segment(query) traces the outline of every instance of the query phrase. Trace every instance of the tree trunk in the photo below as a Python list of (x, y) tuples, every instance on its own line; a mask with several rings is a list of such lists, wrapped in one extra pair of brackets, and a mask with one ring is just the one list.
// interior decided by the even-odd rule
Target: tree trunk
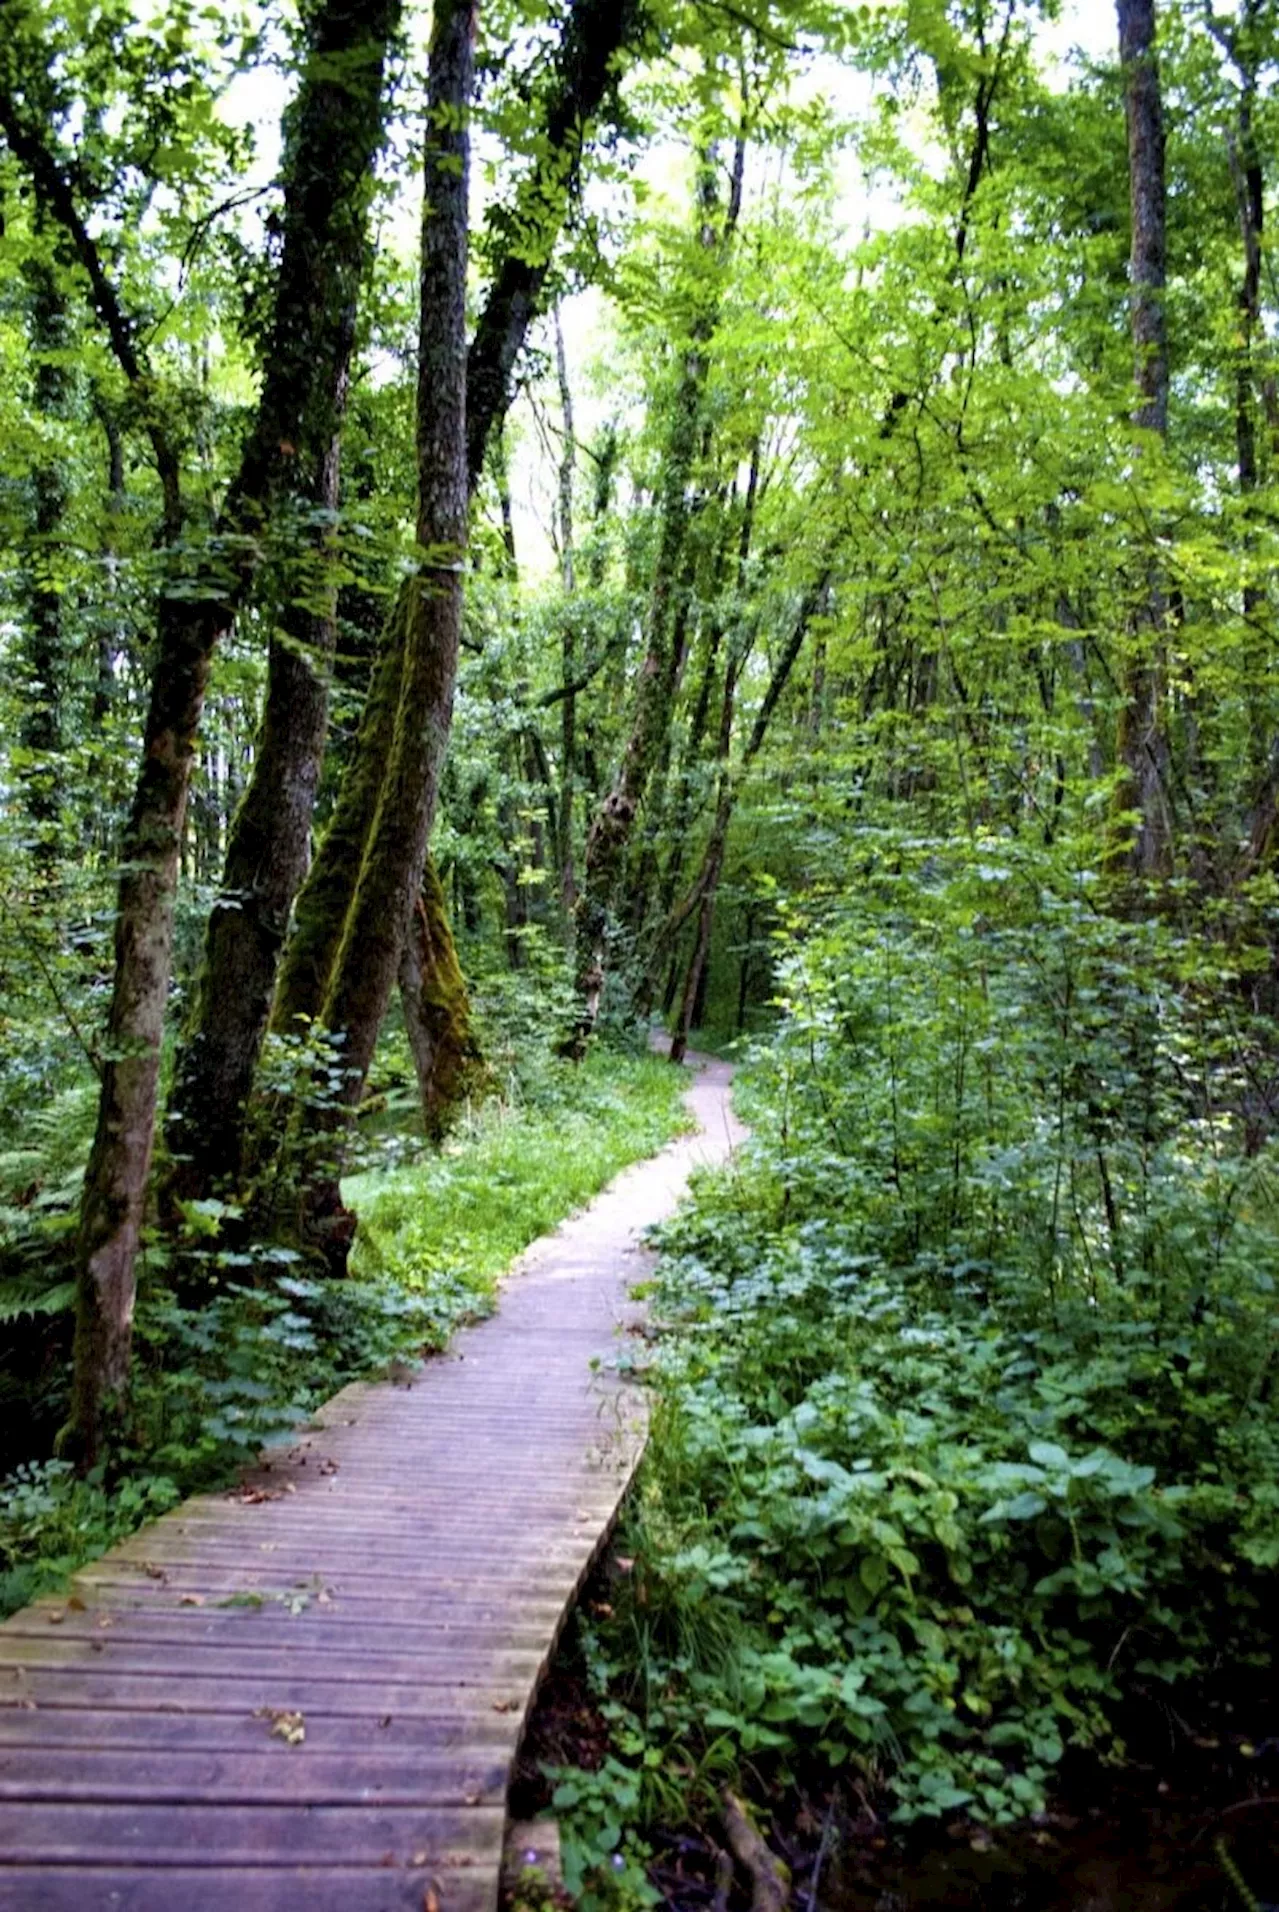
[[(418, 480), (417, 544), (429, 554), (407, 586), (403, 665), (394, 733), (378, 804), (321, 1017), (323, 1029), (342, 1038), (343, 1079), (338, 1108), (326, 1118), (336, 1128), (359, 1101), (400, 962), (411, 913), (419, 894), (451, 716), (460, 635), (469, 502), (466, 427), (467, 358), (465, 304), (468, 241), (469, 111), (473, 81), (474, 0), (438, 0), (431, 37), (422, 247), (417, 422)], [(339, 1200), (332, 1181), (317, 1182), (306, 1197), (306, 1225), (316, 1237), (345, 1247), (348, 1231), (329, 1227)]]
[(577, 895), (574, 855), (573, 818), (575, 766), (577, 753), (575, 672), (576, 668), (576, 626), (572, 601), (576, 587), (573, 512), (576, 453), (572, 400), (562, 328), (558, 307), (555, 318), (556, 359), (564, 437), (558, 478), (559, 537), (562, 583), (565, 600), (562, 624), (562, 680), (567, 688), (561, 705), (561, 764), (557, 843), (561, 903), (566, 925), (571, 923)]
[[(54, 550), (69, 497), (61, 458), (53, 448), (37, 462), (32, 474), (31, 538), (21, 572), (26, 608), (25, 648), (27, 673), (19, 738), (30, 755), (22, 774), (25, 805), (33, 836), (32, 852), (41, 886), (50, 891), (57, 881), (60, 853), (62, 713), (61, 708), (65, 668), (62, 604)], [(31, 352), (34, 361), (33, 404), (42, 425), (54, 431), (67, 414), (72, 382), (67, 366), (69, 332), (66, 302), (51, 266), (35, 260), (28, 265)]]
[[(646, 650), (633, 691), (629, 730), (619, 769), (591, 824), (586, 843), (582, 885), (577, 905), (577, 1015), (561, 1047), (566, 1055), (580, 1059), (595, 1028), (604, 984), (611, 914), (636, 816), (669, 730), (677, 680), (684, 549), (691, 513), (688, 488), (698, 447), (707, 362), (706, 348), (716, 324), (716, 295), (713, 290), (694, 317), (675, 395), (661, 485), (660, 531), (646, 618)], [(709, 251), (728, 243), (733, 226), (716, 235), (711, 223), (717, 185), (711, 156), (705, 153), (699, 170), (698, 193), (701, 244)]]
[(467, 991), (449, 925), (443, 890), (434, 860), (428, 853), (421, 893), (415, 904), (400, 963), (399, 978), (406, 1029), (414, 1061), (425, 1128), (431, 1141), (439, 1141), (447, 1131), (451, 1116), (482, 1071), (482, 1059), (471, 1029)]
[(677, 934), (695, 907), (699, 909), (698, 924), (681, 1000), (681, 1008), (673, 1036), (671, 1060), (682, 1061), (691, 1027), (705, 996), (715, 900), (723, 867), (728, 834), (742, 778), (762, 748), (771, 720), (792, 673), (812, 621), (827, 595), (831, 571), (826, 567), (803, 600), (795, 622), (778, 657), (736, 771), (729, 764), (738, 677), (745, 661), (746, 649), (741, 647), (731, 654), (727, 667), (717, 752), (721, 767), (716, 811), (698, 875), (684, 903), (666, 919), (663, 937), (664, 943)]
[[(320, 72), (298, 117), (280, 296), (293, 321), (307, 312), (306, 360), (294, 360), (298, 416), (287, 454), (291, 501), (299, 515), (299, 550), (283, 559), (278, 587), (283, 600), (271, 644), (266, 700), (250, 784), (236, 816), (206, 939), (205, 959), (187, 1040), (178, 1060), (167, 1137), (175, 1165), (171, 1193), (202, 1198), (239, 1175), (244, 1111), (268, 1017), (280, 950), (309, 855), (311, 822), (327, 727), (328, 674), (336, 630), (333, 594), (324, 574), (338, 499), (339, 450), (361, 282), (367, 260), (372, 164), (385, 134), (385, 54), (399, 18), (400, 0), (332, 0), (316, 26), (316, 58), (343, 62), (330, 79)], [(291, 355), (303, 341), (288, 339)]]
[(468, 357), (468, 470), (472, 486), (477, 483), (492, 422), (506, 414), (511, 377), (531, 321), (540, 309), (554, 246), (566, 210), (576, 192), (587, 128), (616, 82), (618, 53), (638, 45), (647, 24), (643, 0), (572, 0), (553, 60), (551, 84), (539, 145), (540, 156), (517, 191), (514, 205), (499, 207), (490, 220), (491, 230), (505, 245)]
[[(1138, 431), (1163, 439), (1167, 429), (1169, 379), (1164, 310), (1166, 267), (1164, 129), (1156, 56), (1154, 0), (1117, 0), (1120, 52), (1124, 80), (1130, 192), (1130, 319), (1139, 402), (1132, 417)], [(1112, 868), (1125, 867), (1131, 876), (1151, 879), (1169, 875), (1173, 863), (1172, 760), (1168, 731), (1164, 630), (1167, 614), (1166, 588), (1156, 559), (1149, 560), (1141, 602), (1131, 621), (1131, 652), (1117, 742), (1122, 778), (1117, 794), (1118, 811), (1138, 816), (1136, 831), (1111, 855)]]

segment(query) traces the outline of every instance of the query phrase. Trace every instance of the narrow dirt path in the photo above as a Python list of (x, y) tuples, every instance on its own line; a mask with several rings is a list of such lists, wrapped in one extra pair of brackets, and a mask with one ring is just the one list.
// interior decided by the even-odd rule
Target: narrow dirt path
[(688, 1097), (700, 1129), (625, 1172), (588, 1208), (528, 1250), (508, 1276), (496, 1315), (465, 1332), (408, 1387), (357, 1384), (334, 1397), (296, 1448), (230, 1494), (192, 1499), (78, 1575), (71, 1597), (32, 1605), (0, 1627), (0, 1909), (32, 1912), (490, 1912), (496, 1903), (508, 1774), (532, 1696), (576, 1592), (610, 1526), (644, 1444), (645, 1400), (607, 1366), (646, 1260), (639, 1234), (674, 1210), (694, 1166), (723, 1160), (743, 1134), (728, 1106), (730, 1067), (701, 1058)]

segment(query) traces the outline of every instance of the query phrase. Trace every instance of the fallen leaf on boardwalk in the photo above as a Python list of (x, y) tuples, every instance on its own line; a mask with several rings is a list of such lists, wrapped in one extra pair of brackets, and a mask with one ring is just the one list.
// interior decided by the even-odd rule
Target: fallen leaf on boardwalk
[(204, 1597), (198, 1594), (188, 1593), (180, 1597), (179, 1605), (197, 1607), (203, 1606), (204, 1602)]
[(82, 1612), (86, 1610), (85, 1602), (81, 1597), (73, 1593), (68, 1599), (66, 1604), (69, 1611), (75, 1611)]
[(332, 1590), (326, 1587), (322, 1587), (317, 1595), (317, 1604), (326, 1605), (332, 1603)]
[(412, 1854), (410, 1864), (416, 1867), (425, 1866), (429, 1860), (429, 1853), (425, 1850), (420, 1850)]
[(60, 1610), (49, 1612), (46, 1617), (49, 1624), (54, 1625), (62, 1623), (66, 1617), (65, 1610)]
[(106, 1629), (114, 1625), (114, 1617), (108, 1614), (101, 1614), (97, 1619), (96, 1624), (99, 1629)]
[(330, 1475), (335, 1474), (339, 1471), (340, 1463), (330, 1458), (326, 1458), (321, 1462), (319, 1470), (322, 1475)]
[(299, 1711), (266, 1707), (257, 1710), (255, 1717), (271, 1719), (270, 1736), (279, 1737), (291, 1746), (301, 1745), (305, 1740), (305, 1716)]
[(147, 1577), (159, 1581), (165, 1581), (168, 1575), (164, 1568), (149, 1562), (143, 1562), (143, 1570)]
[(517, 1710), (520, 1704), (519, 1699), (505, 1699), (492, 1702), (492, 1709), (496, 1712), (505, 1713)]

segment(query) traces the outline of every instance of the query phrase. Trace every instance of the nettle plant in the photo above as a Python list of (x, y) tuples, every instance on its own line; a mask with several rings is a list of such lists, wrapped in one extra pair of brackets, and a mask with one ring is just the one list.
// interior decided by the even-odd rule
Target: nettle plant
[(600, 1650), (649, 1741), (734, 1745), (752, 1759), (819, 1760), (888, 1780), (907, 1819), (959, 1809), (999, 1822), (1038, 1808), (1066, 1744), (1115, 1751), (1129, 1698), (1266, 1657), (1269, 1572), (1275, 1567), (1274, 1246), (1265, 1161), (1244, 1147), (1248, 1052), (1219, 951), (1209, 965), (1167, 929), (1105, 920), (1054, 871), (927, 846), (827, 908), (781, 958), (782, 1026), (752, 1060), (745, 1100), (756, 1134), (744, 1167), (704, 1184), (697, 1206), (666, 1228), (654, 1306), (665, 1323), (654, 1434), (631, 1539), (641, 1563)]

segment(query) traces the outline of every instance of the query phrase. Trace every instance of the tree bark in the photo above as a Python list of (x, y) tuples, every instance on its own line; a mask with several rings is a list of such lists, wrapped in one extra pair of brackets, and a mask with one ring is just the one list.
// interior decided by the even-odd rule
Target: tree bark
[(417, 1078), (425, 1129), (430, 1139), (438, 1142), (447, 1132), (451, 1116), (482, 1071), (482, 1057), (472, 1031), (467, 990), (450, 929), (443, 890), (433, 857), (428, 853), (421, 892), (415, 904), (400, 963), (399, 980), (406, 1027)]
[(282, 599), (271, 643), (266, 699), (251, 780), (233, 824), (220, 890), (209, 919), (203, 967), (187, 1039), (178, 1059), (166, 1138), (174, 1161), (171, 1194), (196, 1199), (234, 1181), (240, 1168), (244, 1110), (270, 1009), (276, 969), (294, 899), (309, 859), (310, 829), (326, 734), (328, 677), (336, 630), (333, 593), (323, 574), (338, 501), (339, 450), (361, 282), (367, 263), (372, 163), (385, 135), (385, 55), (399, 19), (400, 0), (330, 0), (315, 22), (315, 59), (328, 62), (299, 104), (287, 206), (279, 312), (310, 317), (305, 338), (276, 326), (267, 378), (279, 378), (281, 359), (301, 399), (287, 457), (289, 503), (298, 516), (299, 549), (283, 557), (278, 587)]
[[(473, 80), (474, 0), (438, 0), (433, 21), (428, 84), (428, 136), (422, 240), (417, 420), (418, 484), (417, 545), (426, 555), (406, 588), (403, 665), (392, 741), (376, 811), (321, 1016), (323, 1030), (342, 1037), (343, 1080), (337, 1105), (323, 1120), (337, 1131), (359, 1100), (400, 963), (411, 912), (419, 894), (451, 716), (460, 635), (469, 505), (466, 426), (467, 356), (465, 300), (468, 244), (469, 114)], [(304, 1226), (317, 1241), (333, 1243), (344, 1263), (348, 1228), (330, 1226), (342, 1209), (335, 1184), (328, 1177), (315, 1180), (306, 1195)]]
[[(1165, 147), (1161, 95), (1155, 54), (1155, 0), (1117, 0), (1120, 54), (1124, 82), (1130, 193), (1130, 321), (1138, 401), (1132, 420), (1139, 432), (1163, 440), (1167, 430), (1169, 379), (1165, 323)], [(1173, 864), (1172, 759), (1168, 730), (1164, 632), (1168, 597), (1157, 561), (1148, 563), (1142, 602), (1134, 612), (1130, 634), (1132, 648), (1117, 739), (1117, 754), (1122, 776), (1116, 799), (1120, 814), (1137, 814), (1137, 828), (1126, 841), (1118, 842), (1110, 859), (1113, 869), (1124, 867), (1131, 877), (1153, 879), (1168, 875)]]
[(481, 251), (497, 250), (500, 259), (468, 357), (468, 472), (473, 488), (482, 468), (487, 439), (494, 420), (504, 415), (509, 403), (511, 377), (529, 326), (540, 309), (553, 251), (565, 213), (578, 184), (587, 130), (616, 82), (617, 54), (638, 46), (649, 22), (643, 0), (572, 0), (553, 62), (539, 158), (511, 202), (491, 213)]

